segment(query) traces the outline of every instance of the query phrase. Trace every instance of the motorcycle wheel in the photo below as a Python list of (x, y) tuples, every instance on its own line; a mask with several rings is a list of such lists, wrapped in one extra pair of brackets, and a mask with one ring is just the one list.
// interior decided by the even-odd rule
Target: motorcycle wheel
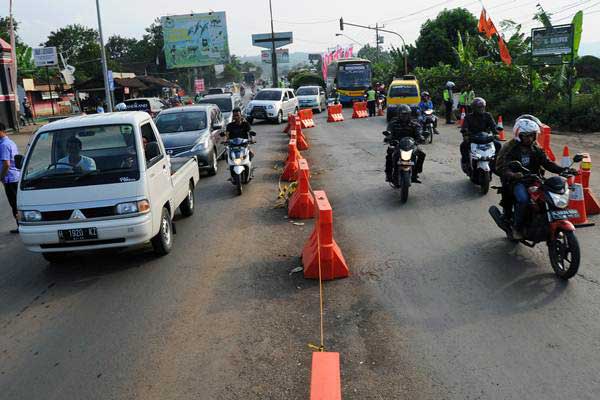
[(408, 173), (402, 173), (400, 181), (401, 189), (401, 203), (404, 204), (407, 202), (409, 193), (410, 179), (410, 174)]
[(567, 231), (561, 230), (557, 232), (556, 240), (547, 241), (549, 254), (552, 267), (556, 275), (561, 278), (567, 280), (571, 278), (577, 274), (580, 263), (580, 249), (578, 241), (573, 231)]
[(430, 145), (433, 141), (433, 138), (434, 134), (432, 129), (431, 128), (431, 127), (428, 128), (429, 140)]
[(480, 176), (479, 181), (481, 193), (482, 195), (486, 195), (488, 193), (490, 185), (490, 174), (486, 171), (480, 171)]
[(236, 191), (238, 195), (242, 195), (243, 191), (242, 186), (242, 180), (241, 175), (239, 175), (235, 174), (233, 180), (234, 178), (234, 184), (236, 187)]

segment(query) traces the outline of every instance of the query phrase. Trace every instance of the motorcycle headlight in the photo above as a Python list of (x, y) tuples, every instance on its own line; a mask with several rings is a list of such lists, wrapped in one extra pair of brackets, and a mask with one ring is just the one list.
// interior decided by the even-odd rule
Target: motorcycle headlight
[(25, 210), (19, 212), (19, 219), (24, 222), (38, 222), (42, 220), (42, 213), (36, 210)]
[(242, 159), (241, 158), (238, 158), (234, 159), (234, 164), (237, 165), (241, 165), (242, 161)]
[(549, 192), (549, 196), (553, 205), (557, 208), (562, 209), (566, 208), (568, 206), (569, 198), (569, 190), (567, 189), (564, 194), (560, 194)]
[(400, 157), (403, 161), (407, 161), (411, 160), (412, 156), (412, 151), (405, 151), (401, 150), (400, 153)]

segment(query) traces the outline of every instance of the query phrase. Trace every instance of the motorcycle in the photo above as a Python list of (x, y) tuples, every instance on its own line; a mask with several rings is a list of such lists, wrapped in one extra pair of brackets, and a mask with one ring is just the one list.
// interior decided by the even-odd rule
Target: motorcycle
[(380, 93), (379, 93), (377, 97), (377, 110), (379, 110), (382, 112), (385, 110), (386, 106), (386, 96)]
[[(225, 142), (227, 149), (226, 151), (228, 163), (230, 170), (232, 184), (236, 187), (237, 193), (238, 195), (242, 195), (243, 191), (242, 185), (249, 183), (253, 176), (252, 163), (250, 157), (250, 150), (249, 145), (256, 142), (247, 139), (235, 138)], [(256, 136), (256, 132), (250, 131), (250, 136)]]
[(431, 144), (433, 140), (434, 130), (434, 123), (435, 117), (434, 113), (432, 109), (428, 109), (423, 112), (421, 118), (422, 118), (421, 122), (423, 129), (423, 135), (426, 141)]
[(411, 137), (404, 137), (398, 140), (388, 138), (392, 134), (388, 131), (384, 131), (383, 134), (385, 136), (384, 143), (387, 143), (393, 150), (392, 161), (393, 159), (393, 166), (392, 181), (390, 182), (390, 186), (401, 191), (401, 203), (406, 203), (408, 198), (409, 190), (412, 180), (413, 168), (415, 164), (414, 160), (415, 152), (417, 148), (416, 142)]
[[(576, 275), (580, 264), (580, 248), (575, 233), (575, 227), (569, 218), (576, 218), (580, 215), (577, 210), (568, 209), (570, 190), (566, 179), (577, 174), (570, 171), (548, 178), (534, 174), (521, 165), (520, 161), (512, 161), (508, 166), (512, 172), (521, 172), (525, 176), (519, 181), (527, 185), (530, 196), (530, 202), (526, 214), (523, 232), (524, 239), (517, 241), (529, 247), (533, 247), (540, 242), (546, 242), (550, 260), (553, 270), (558, 277), (567, 280)], [(508, 218), (495, 206), (491, 206), (488, 211), (495, 222), (506, 234), (509, 240), (516, 241), (513, 237), (513, 223), (512, 218)], [(572, 164), (579, 162), (583, 159), (583, 155), (575, 155)], [(500, 193), (502, 188), (497, 188)]]
[(480, 186), (481, 194), (486, 195), (489, 190), (492, 177), (492, 165), (495, 161), (496, 154), (494, 144), (494, 135), (486, 132), (481, 132), (470, 136), (470, 154), (469, 163), (462, 165), (463, 172), (468, 176), (473, 183)]

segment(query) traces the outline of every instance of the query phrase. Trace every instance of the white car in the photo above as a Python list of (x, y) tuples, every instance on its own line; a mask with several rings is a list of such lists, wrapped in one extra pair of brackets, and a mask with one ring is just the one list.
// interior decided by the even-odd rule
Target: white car
[(271, 88), (259, 91), (254, 98), (246, 107), (245, 112), (245, 116), (248, 122), (252, 123), (254, 119), (270, 120), (279, 124), (288, 119), (288, 114), (292, 114), (297, 112), (299, 107), (298, 99), (295, 95), (293, 90), (288, 88)]
[(151, 242), (157, 255), (165, 255), (171, 250), (173, 241), (172, 219), (178, 207), (183, 216), (190, 216), (194, 210), (194, 190), (199, 179), (198, 165), (195, 158), (173, 158), (168, 155), (153, 120), (146, 112), (121, 112), (72, 117), (47, 124), (36, 132), (25, 157), (17, 198), (19, 213), (19, 234), (26, 248), (31, 251), (40, 253), (50, 262), (61, 262), (71, 252), (125, 247)]
[(319, 113), (326, 109), (326, 98), (324, 90), (319, 86), (300, 86), (296, 92), (300, 108), (309, 108), (318, 111)]

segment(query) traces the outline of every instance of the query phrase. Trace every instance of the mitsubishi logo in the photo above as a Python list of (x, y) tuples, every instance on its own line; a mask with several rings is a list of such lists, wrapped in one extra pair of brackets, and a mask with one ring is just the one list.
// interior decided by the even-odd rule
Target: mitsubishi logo
[(75, 220), (79, 220), (86, 219), (86, 218), (82, 212), (78, 209), (75, 209), (72, 214), (71, 213), (70, 219)]

